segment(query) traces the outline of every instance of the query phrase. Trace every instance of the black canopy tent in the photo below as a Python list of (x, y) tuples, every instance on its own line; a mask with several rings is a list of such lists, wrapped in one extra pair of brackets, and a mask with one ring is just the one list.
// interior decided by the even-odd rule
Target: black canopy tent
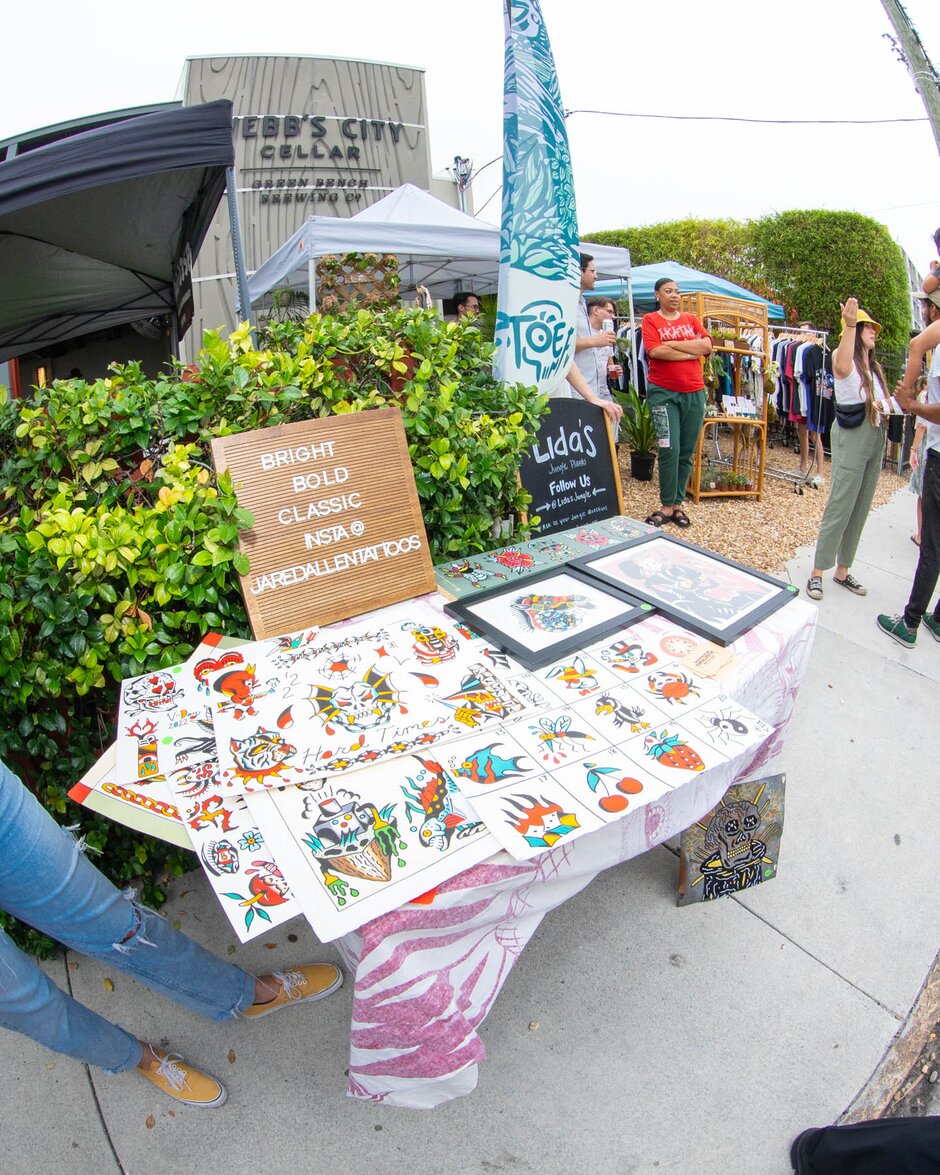
[[(73, 136), (0, 163), (0, 361), (92, 331), (178, 311), (173, 280), (185, 285), (187, 262), (197, 255), (226, 185), (227, 171), (234, 168), (231, 102), (219, 101), (138, 117)], [(239, 255), (237, 220), (232, 229)]]

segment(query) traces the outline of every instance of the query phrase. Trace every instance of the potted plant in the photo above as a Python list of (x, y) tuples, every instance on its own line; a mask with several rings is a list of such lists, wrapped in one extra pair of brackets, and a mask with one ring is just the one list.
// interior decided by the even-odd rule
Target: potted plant
[(646, 400), (640, 398), (632, 384), (620, 398), (624, 408), (624, 413), (620, 423), (621, 436), (626, 442), (631, 452), (631, 476), (637, 480), (648, 481), (652, 480), (658, 441), (649, 405)]

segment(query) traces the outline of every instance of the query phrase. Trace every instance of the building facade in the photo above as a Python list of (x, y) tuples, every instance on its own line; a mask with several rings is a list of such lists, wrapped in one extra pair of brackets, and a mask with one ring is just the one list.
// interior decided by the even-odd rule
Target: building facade
[[(312, 215), (351, 216), (408, 181), (456, 207), (459, 199), (453, 179), (432, 177), (423, 70), (411, 67), (354, 60), (304, 56), (250, 56), (194, 57), (185, 61), (182, 104), (189, 105), (227, 98), (233, 103), (237, 194), (245, 267), (250, 274)], [(52, 352), (25, 354), (0, 370), (0, 384), (24, 388), (78, 371), (85, 379), (104, 375), (111, 361), (141, 360), (145, 371), (157, 373), (173, 352), (168, 320), (136, 323), (59, 344)], [(205, 329), (232, 330), (237, 325), (235, 263), (228, 205), (222, 200), (193, 269), (193, 321), (179, 351), (187, 361), (198, 352)], [(164, 103), (83, 117), (0, 141), (0, 161), (83, 131), (170, 108), (178, 103)]]
[[(423, 70), (409, 67), (353, 60), (313, 57), (236, 56), (189, 58), (182, 83), (185, 105), (227, 98), (233, 102), (238, 202), (246, 268), (249, 273), (259, 266), (312, 215), (352, 216), (407, 181), (457, 206), (457, 192), (452, 180), (432, 178)], [(195, 313), (183, 352), (194, 353), (205, 329), (234, 329), (237, 322), (235, 268), (228, 209), (221, 205), (193, 270)]]

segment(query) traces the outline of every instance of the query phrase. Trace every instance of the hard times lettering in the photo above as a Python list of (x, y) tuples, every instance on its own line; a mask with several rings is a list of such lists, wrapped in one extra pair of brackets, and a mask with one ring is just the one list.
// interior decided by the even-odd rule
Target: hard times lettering
[(688, 323), (676, 323), (674, 324), (668, 324), (659, 328), (660, 341), (664, 343), (672, 341), (689, 341), (694, 340), (698, 337), (694, 327)]

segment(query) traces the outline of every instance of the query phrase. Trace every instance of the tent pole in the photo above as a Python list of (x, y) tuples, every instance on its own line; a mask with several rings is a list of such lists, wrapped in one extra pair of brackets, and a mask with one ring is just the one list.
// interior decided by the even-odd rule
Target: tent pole
[(629, 302), (630, 314), (630, 328), (629, 332), (631, 352), (632, 368), (633, 378), (639, 385), (635, 329), (634, 324), (635, 314), (633, 296), (632, 273), (628, 273), (627, 278), (627, 293)]
[(316, 310), (316, 258), (311, 255), (308, 259), (308, 314), (313, 314)]
[(253, 328), (250, 299), (249, 299), (237, 199), (235, 169), (229, 166), (226, 170), (226, 186), (236, 273), (236, 317), (239, 322), (246, 321)]

